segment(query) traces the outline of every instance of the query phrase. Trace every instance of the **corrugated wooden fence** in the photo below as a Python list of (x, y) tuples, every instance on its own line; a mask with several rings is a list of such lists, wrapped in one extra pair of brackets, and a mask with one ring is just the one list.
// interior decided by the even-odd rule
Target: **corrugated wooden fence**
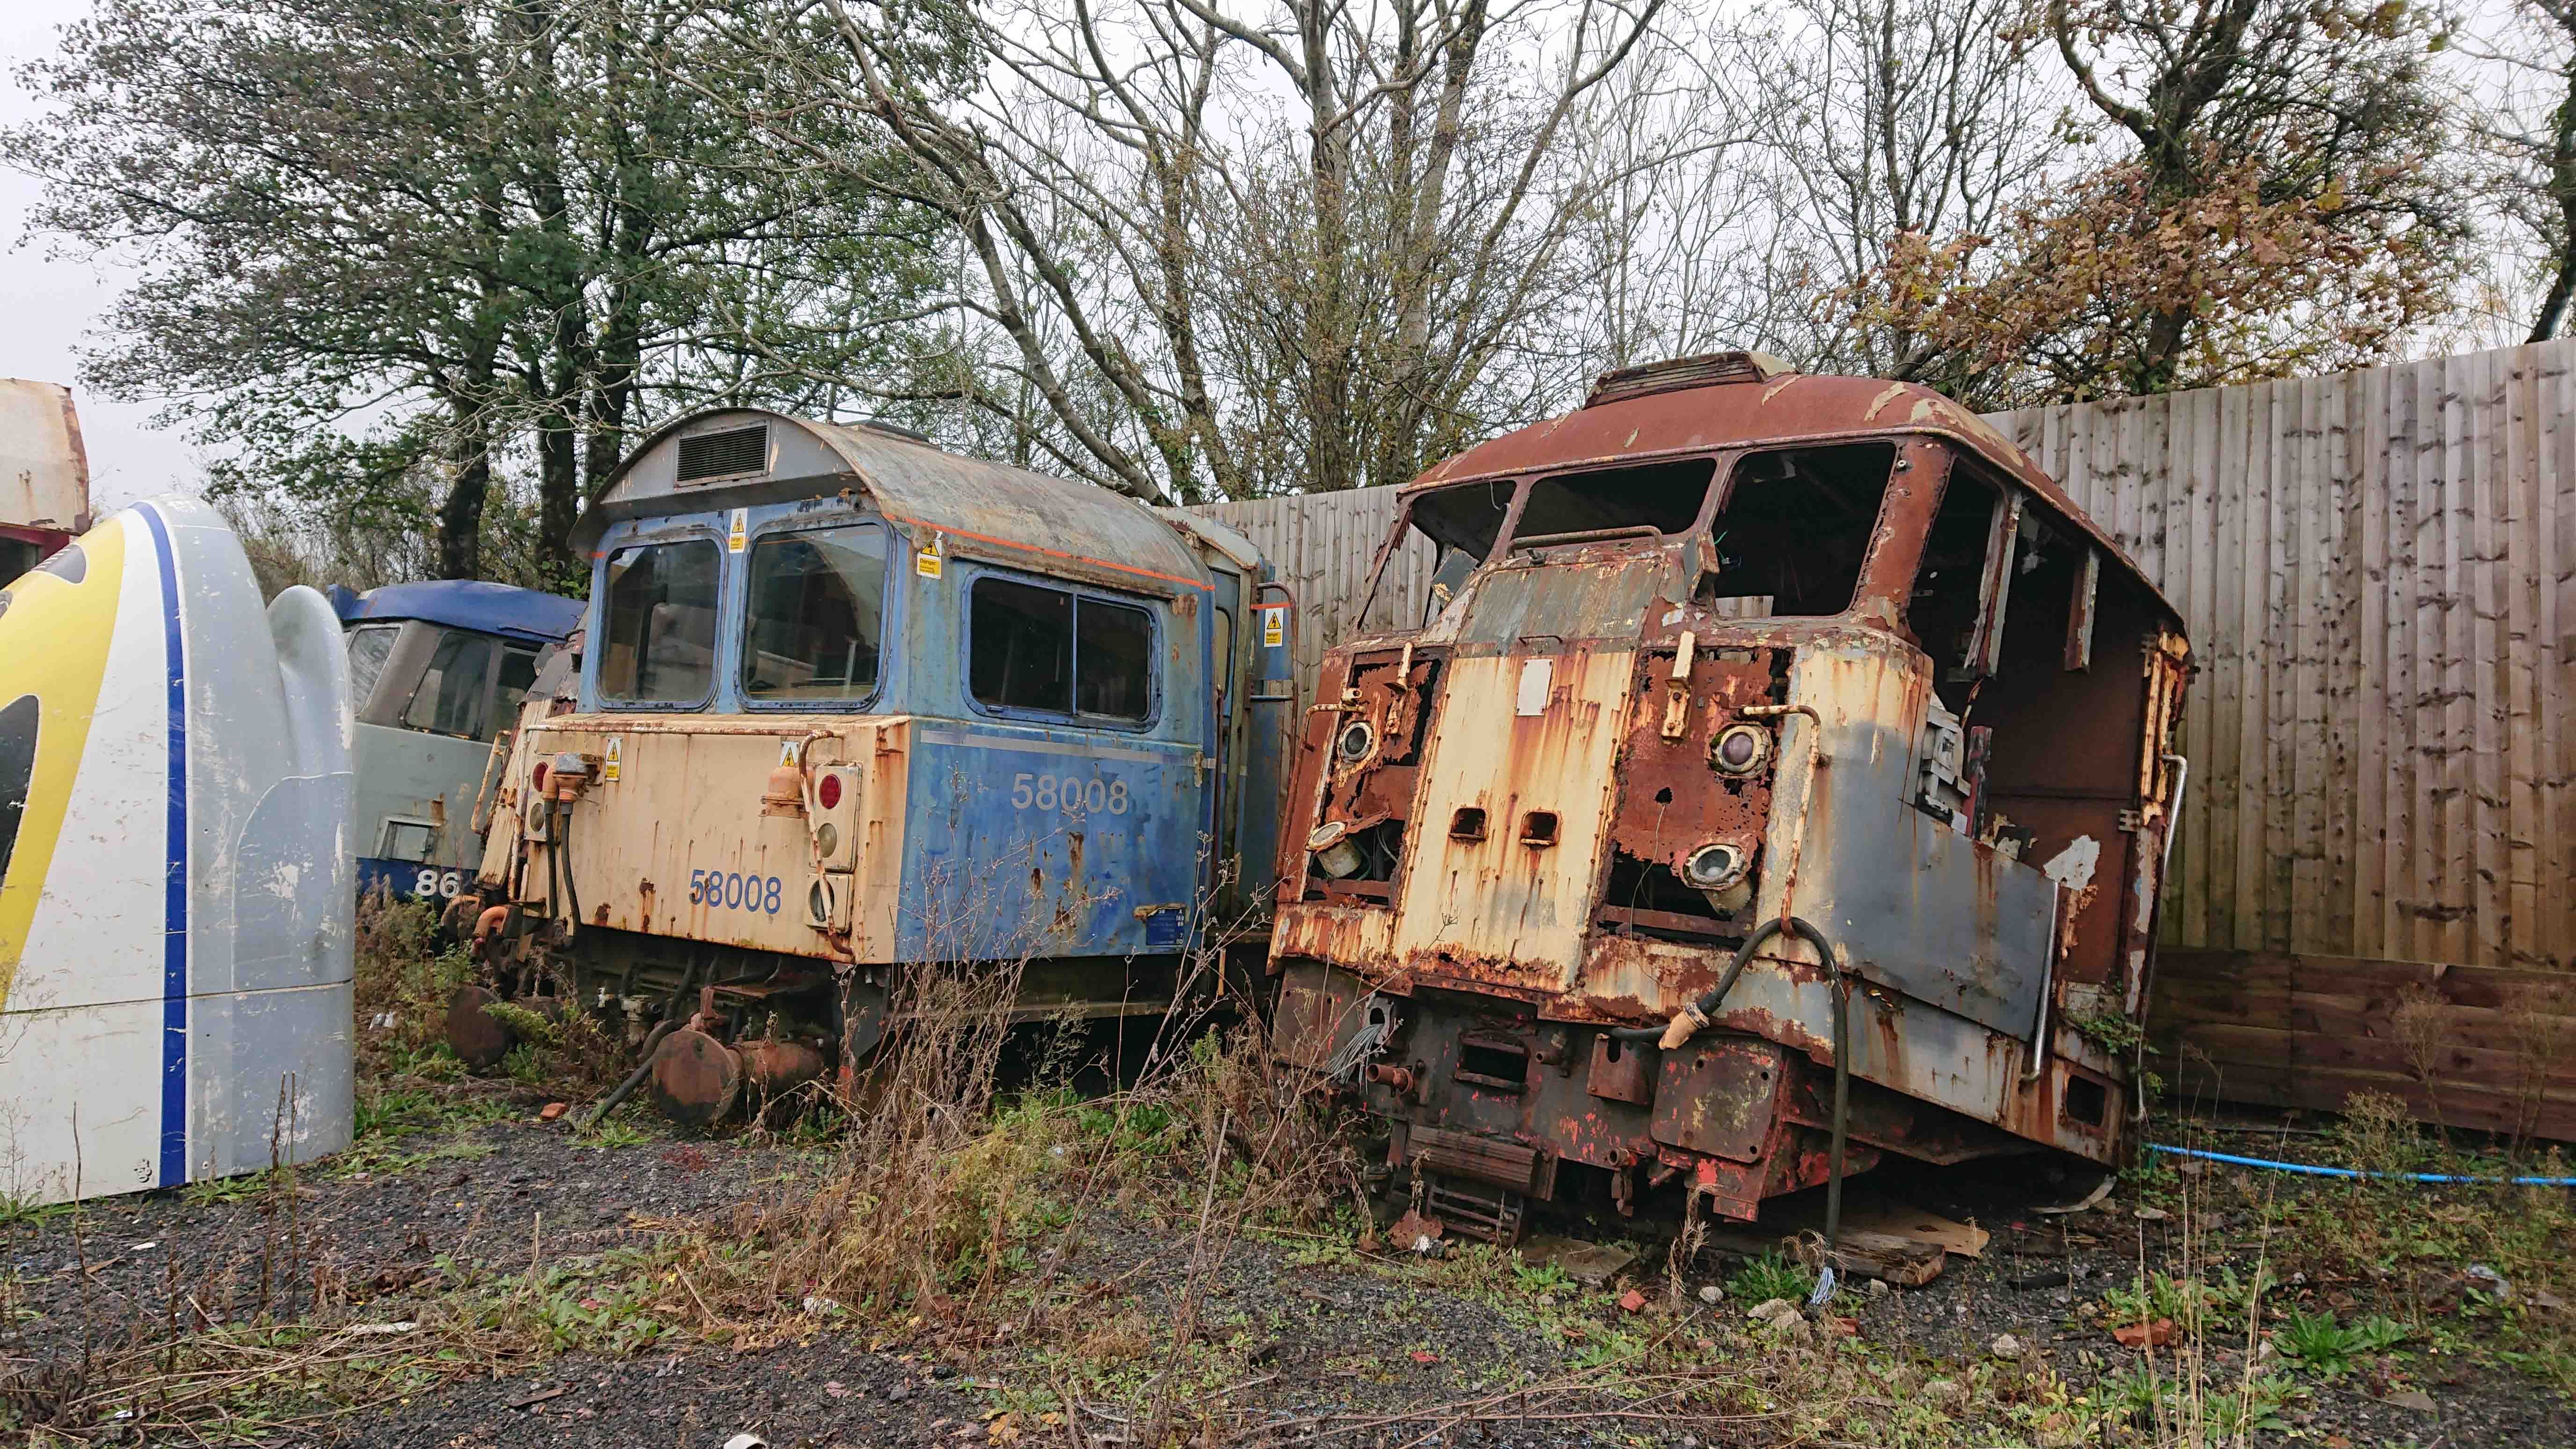
[(1390, 567), (1391, 576), (1361, 617), (1372, 559), (1393, 525), (1398, 487), (1384, 486), (1331, 493), (1300, 495), (1203, 505), (1193, 509), (1243, 532), (1263, 553), (1278, 579), (1295, 591), (1299, 606), (1292, 640), (1300, 697), (1310, 698), (1323, 652), (1337, 641), (1366, 630), (1393, 628), (1399, 615), (1416, 615), (1427, 596), (1436, 560), (1429, 544), (1413, 538)]

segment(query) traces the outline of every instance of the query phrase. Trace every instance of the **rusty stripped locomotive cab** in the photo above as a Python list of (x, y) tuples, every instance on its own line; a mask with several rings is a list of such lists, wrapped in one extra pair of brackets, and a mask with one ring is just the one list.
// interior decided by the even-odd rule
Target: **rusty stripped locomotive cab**
[(2176, 613), (2024, 455), (1971, 414), (1917, 386), (1795, 373), (1739, 352), (1608, 374), (1582, 409), (1452, 457), (1407, 488), (1373, 588), (1399, 549), (1437, 551), (1420, 628), (1342, 643), (1325, 656), (1285, 811), (1273, 953), (1283, 1071), (1337, 1083), (1389, 1126), (1387, 1155), (1452, 1227), (1508, 1241), (1533, 1200), (1583, 1200), (1628, 1211), (1643, 1191), (1688, 1188), (1725, 1216), (1749, 1220), (1764, 1200), (1898, 1154), (1935, 1163), (2050, 1148), (2108, 1163), (2129, 1127), (2127, 1046), (2143, 1007), (2159, 880), (2184, 770), (2171, 741), (2189, 661)]
[(1210, 919), (1237, 920), (1245, 897), (1266, 901), (1289, 716), (1286, 619), (1266, 619), (1262, 560), (1241, 538), (1206, 520), (1158, 513), (1106, 490), (947, 453), (889, 430), (726, 409), (674, 423), (628, 458), (575, 532), (595, 567), (580, 647), (543, 664), (480, 813), (490, 824), (470, 910), (488, 978), (461, 991), (449, 1012), (449, 1039), (471, 1063), (493, 1063), (512, 1046), (511, 1013), (486, 1010), (501, 996), (547, 1011), (589, 1010), (619, 1032), (638, 1060), (631, 1082), (678, 1120), (709, 1125), (865, 1060), (883, 1039), (907, 967), (1004, 962), (1025, 971), (1018, 1012), (1031, 1020), (1160, 1013)]

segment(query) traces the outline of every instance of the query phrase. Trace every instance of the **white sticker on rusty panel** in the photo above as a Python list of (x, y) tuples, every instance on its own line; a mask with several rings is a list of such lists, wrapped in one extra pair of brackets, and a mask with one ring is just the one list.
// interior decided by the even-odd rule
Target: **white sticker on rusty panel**
[(1260, 605), (1258, 611), (1262, 617), (1262, 643), (1265, 648), (1283, 647), (1285, 640), (1285, 619), (1286, 605)]
[(603, 783), (614, 783), (620, 781), (622, 761), (622, 736), (611, 735), (606, 738), (601, 776)]
[(740, 553), (745, 549), (747, 538), (747, 508), (736, 508), (731, 510), (727, 538), (727, 552)]
[(778, 763), (781, 766), (794, 766), (799, 764), (799, 742), (791, 737), (780, 741), (781, 751)]
[(942, 577), (943, 563), (942, 536), (933, 532), (926, 544), (916, 552), (915, 562), (917, 575), (929, 579), (936, 580)]
[(2080, 835), (2043, 867), (2043, 874), (2064, 888), (2070, 890), (2082, 890), (2092, 882), (2098, 865), (2101, 845), (2094, 837)]
[(1551, 692), (1552, 676), (1552, 659), (1534, 658), (1523, 661), (1517, 689), (1516, 714), (1522, 717), (1536, 717), (1546, 713)]

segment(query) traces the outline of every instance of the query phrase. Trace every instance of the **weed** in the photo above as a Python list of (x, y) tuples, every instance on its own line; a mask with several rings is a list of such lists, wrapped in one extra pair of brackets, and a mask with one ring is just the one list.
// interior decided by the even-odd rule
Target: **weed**
[(2150, 1424), (2199, 1425), (2199, 1434), (2185, 1436), (2182, 1442), (2213, 1444), (2239, 1442), (2249, 1432), (2288, 1433), (2293, 1427), (2288, 1414), (2304, 1394), (2297, 1384), (2277, 1374), (2214, 1382), (2198, 1376), (2183, 1378), (2145, 1364), (2107, 1375), (2077, 1403), (2079, 1408), (2103, 1428), (2126, 1430)]
[(1774, 1250), (1768, 1250), (1749, 1261), (1726, 1280), (1727, 1293), (1742, 1303), (1757, 1305), (1773, 1299), (1803, 1300), (1813, 1289), (1816, 1278), (1812, 1271)]
[(2334, 1377), (2350, 1371), (2361, 1356), (2388, 1351), (2408, 1336), (2406, 1328), (2387, 1318), (2376, 1315), (2349, 1326), (2339, 1324), (2332, 1310), (2314, 1314), (2292, 1309), (2272, 1336), (2276, 1349), (2308, 1371), (2322, 1377)]
[(1515, 1285), (1522, 1293), (1533, 1295), (1569, 1293), (1576, 1287), (1575, 1281), (1560, 1264), (1550, 1262), (1535, 1266), (1521, 1265), (1513, 1269)]
[(184, 1200), (195, 1206), (226, 1205), (256, 1200), (268, 1195), (274, 1186), (271, 1171), (261, 1171), (229, 1177), (205, 1178), (189, 1183), (182, 1191)]
[(68, 1202), (38, 1204), (30, 1198), (22, 1198), (11, 1195), (0, 1195), (0, 1229), (22, 1226), (39, 1227), (59, 1216), (76, 1210), (76, 1204)]
[(578, 1138), (586, 1145), (604, 1148), (622, 1148), (646, 1145), (663, 1139), (635, 1119), (630, 1112), (619, 1112), (593, 1125), (578, 1128)]

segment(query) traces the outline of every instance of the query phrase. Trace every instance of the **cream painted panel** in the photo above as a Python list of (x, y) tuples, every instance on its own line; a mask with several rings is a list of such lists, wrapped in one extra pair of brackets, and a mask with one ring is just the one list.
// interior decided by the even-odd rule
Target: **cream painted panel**
[[(1580, 970), (1582, 941), (1600, 868), (1635, 654), (1577, 652), (1553, 660), (1543, 700), (1523, 697), (1531, 676), (1521, 658), (1493, 657), (1454, 659), (1444, 669), (1443, 700), (1427, 746), (1421, 809), (1405, 869), (1395, 949), (1418, 968), (1440, 974), (1436, 958), (1445, 951), (1482, 977), (1551, 990), (1571, 989)], [(1488, 827), (1482, 841), (1453, 840), (1449, 829), (1458, 809), (1484, 808)], [(1527, 817), (1536, 811), (1554, 814), (1556, 840), (1543, 847), (1523, 842)]]

